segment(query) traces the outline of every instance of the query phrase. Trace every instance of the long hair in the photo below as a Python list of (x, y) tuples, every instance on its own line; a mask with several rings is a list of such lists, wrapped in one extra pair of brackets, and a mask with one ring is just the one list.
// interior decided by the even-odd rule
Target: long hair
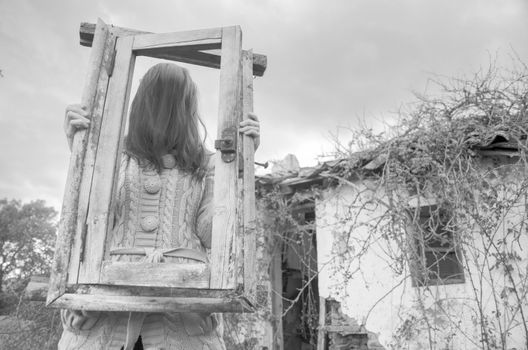
[(207, 154), (199, 130), (199, 124), (203, 124), (198, 114), (197, 97), (197, 89), (187, 70), (174, 64), (166, 63), (160, 63), (150, 68), (141, 80), (136, 94), (132, 102), (130, 110), (128, 134), (125, 143), (126, 152), (140, 160), (148, 160), (160, 171), (163, 165), (161, 157), (168, 153), (174, 155), (178, 169), (192, 173), (196, 176), (201, 177), (205, 174), (207, 166)]

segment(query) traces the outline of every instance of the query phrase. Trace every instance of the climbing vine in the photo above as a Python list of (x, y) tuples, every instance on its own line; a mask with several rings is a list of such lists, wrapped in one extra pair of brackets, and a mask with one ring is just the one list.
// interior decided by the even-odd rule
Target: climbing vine
[(279, 314), (286, 329), (291, 329), (291, 334), (285, 334), (285, 337), (292, 336), (297, 337), (305, 343), (315, 347), (317, 343), (318, 320), (319, 314), (319, 298), (317, 284), (317, 270), (314, 201), (316, 190), (302, 191), (296, 192), (290, 195), (284, 194), (279, 187), (272, 187), (261, 190), (260, 203), (265, 213), (266, 220), (262, 222), (263, 231), (273, 233), (272, 246), (272, 253), (276, 259), (280, 259), (282, 274), (282, 291), (273, 290), (282, 298), (283, 310)]
[[(528, 239), (527, 197), (528, 193), (527, 141), (528, 129), (528, 70), (524, 64), (518, 62), (514, 71), (504, 71), (493, 66), (470, 79), (446, 79), (434, 81), (442, 91), (435, 96), (419, 96), (416, 103), (401, 112), (399, 122), (390, 135), (375, 134), (370, 131), (356, 131), (356, 137), (346, 149), (340, 146), (338, 157), (347, 160), (334, 170), (333, 179), (354, 189), (342, 216), (346, 229), (336, 230), (334, 253), (339, 261), (336, 265), (336, 288), (358, 277), (370, 268), (360, 263), (375, 245), (381, 260), (385, 260), (395, 275), (403, 277), (393, 289), (402, 290), (403, 281), (412, 281), (414, 295), (413, 308), (399, 310), (400, 325), (392, 339), (393, 349), (406, 348), (420, 339), (422, 348), (439, 349), (441, 345), (456, 349), (457, 341), (464, 341), (479, 349), (513, 349), (511, 339), (524, 339), (524, 347), (528, 349), (528, 260), (525, 255)], [(471, 292), (458, 298), (444, 291), (455, 284), (466, 284)], [(477, 330), (477, 337), (461, 318), (462, 313)]]
[[(394, 304), (388, 300), (398, 300), (391, 337), (383, 339), (384, 346), (394, 349), (455, 349), (510, 350), (528, 347), (528, 205), (528, 67), (519, 61), (514, 69), (508, 71), (492, 66), (468, 79), (439, 79), (435, 81), (438, 94), (417, 96), (417, 101), (400, 111), (398, 124), (391, 126), (391, 133), (378, 134), (370, 130), (358, 130), (348, 145), (339, 144), (334, 158), (341, 159), (320, 176), (325, 177), (325, 186), (284, 193), (279, 185), (261, 188), (259, 203), (262, 216), (259, 225), (265, 241), (261, 246), (266, 257), (280, 256), (284, 276), (289, 274), (287, 260), (296, 256), (300, 282), (289, 291), (287, 279), (282, 281), (283, 289), (270, 291), (282, 297), (283, 313), (269, 312), (264, 316), (273, 322), (280, 316), (285, 323), (289, 315), (298, 315), (296, 332), (305, 342), (315, 346), (317, 339), (319, 304), (317, 282), (320, 278), (315, 255), (316, 227), (333, 233), (331, 261), (327, 261), (330, 278), (327, 287), (332, 297), (340, 301), (362, 298), (357, 293), (363, 283), (367, 292), (380, 285), (386, 290), (371, 304), (358, 322), (358, 330), (368, 332), (369, 344), (377, 344), (372, 333), (367, 331), (378, 313), (378, 321), (393, 311)], [(317, 223), (302, 208), (313, 207), (315, 198), (320, 202)], [(261, 260), (261, 271), (269, 271), (272, 263), (266, 258)], [(390, 270), (391, 278), (384, 282), (376, 272)], [(334, 204), (335, 213), (328, 211), (324, 203)]]

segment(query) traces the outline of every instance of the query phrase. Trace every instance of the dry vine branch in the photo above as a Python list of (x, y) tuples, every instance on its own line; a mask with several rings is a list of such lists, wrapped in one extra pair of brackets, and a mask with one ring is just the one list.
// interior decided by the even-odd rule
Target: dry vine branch
[[(430, 291), (431, 280), (436, 280), (437, 287), (447, 282), (427, 265), (423, 253), (431, 243), (453, 237), (455, 255), (463, 262), (464, 274), (473, 291), (473, 302), (478, 324), (481, 329), (479, 341), (482, 349), (508, 349), (508, 336), (514, 327), (523, 327), (525, 345), (528, 349), (527, 304), (526, 300), (528, 279), (527, 261), (520, 258), (518, 252), (522, 248), (521, 241), (526, 238), (527, 213), (520, 215), (513, 209), (520, 204), (527, 205), (528, 181), (525, 175), (528, 171), (526, 152), (528, 144), (528, 71), (525, 64), (521, 64), (512, 72), (504, 72), (492, 66), (486, 71), (477, 73), (471, 80), (464, 79), (436, 80), (443, 92), (438, 97), (418, 96), (418, 103), (409, 111), (403, 111), (397, 135), (383, 141), (379, 135), (373, 136), (371, 131), (358, 132), (359, 144), (350, 143), (346, 153), (341, 146), (337, 157), (357, 160), (332, 175), (333, 179), (340, 178), (340, 185), (350, 186), (356, 194), (350, 205), (355, 210), (349, 227), (335, 238), (336, 242), (347, 242), (353, 254), (346, 254), (340, 245), (338, 254), (357, 260), (355, 266), (361, 267), (361, 257), (381, 236), (390, 248), (382, 250), (390, 262), (409, 266), (412, 273), (426, 274), (416, 286)], [(381, 188), (371, 191), (380, 198), (377, 205), (385, 208), (385, 214), (374, 223), (359, 222), (358, 217), (364, 215), (366, 202), (358, 185), (366, 178), (377, 181)], [(432, 291), (430, 295), (420, 294), (422, 317), (413, 319), (415, 323), (424, 322), (430, 348), (434, 348), (436, 333), (440, 334), (427, 314), (426, 299), (434, 298)], [(367, 172), (357, 165), (358, 152), (361, 148), (360, 154), (382, 154), (386, 160), (381, 170)], [(417, 208), (409, 205), (411, 198), (433, 198), (436, 208), (427, 222), (421, 222)], [(490, 164), (478, 150), (489, 146), (492, 142), (496, 142), (514, 157), (491, 158), (494, 162), (503, 158), (504, 165)], [(358, 239), (352, 245), (350, 236), (363, 225), (369, 225), (369, 235), (361, 237), (364, 241), (361, 254), (357, 254)], [(485, 288), (491, 288), (495, 319), (489, 319), (489, 305), (485, 305)], [(358, 280), (357, 270), (345, 276), (345, 281)], [(448, 310), (440, 307), (446, 319), (456, 323)], [(451, 217), (443, 222), (438, 213), (445, 210)], [(365, 151), (365, 140), (370, 138), (372, 149)], [(430, 234), (442, 225), (443, 235)], [(345, 268), (352, 265), (350, 261), (341, 261)], [(436, 256), (439, 260), (447, 258), (447, 253)], [(474, 344), (470, 335), (462, 335)], [(503, 275), (505, 282), (498, 278), (498, 272)], [(391, 249), (393, 243), (397, 244), (398, 250)]]

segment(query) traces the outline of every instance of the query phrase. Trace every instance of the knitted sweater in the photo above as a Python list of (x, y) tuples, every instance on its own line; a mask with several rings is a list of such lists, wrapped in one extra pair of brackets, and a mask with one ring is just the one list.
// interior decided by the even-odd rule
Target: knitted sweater
[[(111, 260), (124, 261), (177, 262), (190, 260), (182, 257), (172, 257), (165, 253), (179, 247), (191, 253), (191, 258), (205, 256), (206, 248), (210, 248), (211, 236), (213, 170), (211, 166), (204, 179), (198, 179), (176, 167), (174, 158), (170, 155), (163, 156), (163, 168), (159, 174), (152, 165), (138, 161), (134, 158), (123, 155), (119, 172), (114, 224), (109, 246)], [(133, 345), (139, 331), (145, 349), (186, 349), (195, 350), (212, 349), (225, 349), (214, 318), (210, 315), (189, 313), (185, 314), (169, 313), (159, 314), (117, 313), (97, 313), (85, 314), (71, 310), (62, 310), (64, 330), (58, 349), (111, 350)]]
[[(205, 248), (210, 248), (211, 238), (212, 198), (212, 189), (213, 175), (212, 166), (203, 180), (197, 179), (190, 174), (176, 168), (173, 156), (167, 155), (163, 157), (164, 167), (159, 174), (151, 164), (140, 164), (134, 159), (126, 155), (122, 157), (118, 185), (114, 226), (110, 246), (110, 254), (114, 255), (113, 251), (125, 248), (142, 248), (149, 252), (153, 250), (162, 251), (171, 248), (185, 248), (205, 253)], [(141, 260), (140, 256), (132, 257), (115, 255), (112, 260)]]

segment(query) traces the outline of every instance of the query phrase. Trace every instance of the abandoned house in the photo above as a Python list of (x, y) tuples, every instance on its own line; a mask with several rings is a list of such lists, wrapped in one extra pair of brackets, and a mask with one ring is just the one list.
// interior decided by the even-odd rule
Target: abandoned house
[[(465, 144), (471, 164), (456, 174), (438, 173), (416, 187), (404, 186), (401, 177), (388, 179), (391, 158), (403, 154), (382, 149), (352, 153), (349, 157), (324, 163), (312, 168), (301, 168), (292, 154), (277, 163), (273, 173), (257, 178), (257, 189), (261, 192), (259, 209), (263, 223), (259, 246), (261, 310), (256, 314), (227, 316), (225, 337), (237, 348), (305, 350), (370, 349), (524, 349), (527, 345), (527, 263), (526, 170), (525, 157), (526, 137), (493, 130), (478, 136), (467, 134)], [(415, 140), (400, 148), (412, 146), (412, 159), (418, 169), (426, 167), (431, 157)]]

